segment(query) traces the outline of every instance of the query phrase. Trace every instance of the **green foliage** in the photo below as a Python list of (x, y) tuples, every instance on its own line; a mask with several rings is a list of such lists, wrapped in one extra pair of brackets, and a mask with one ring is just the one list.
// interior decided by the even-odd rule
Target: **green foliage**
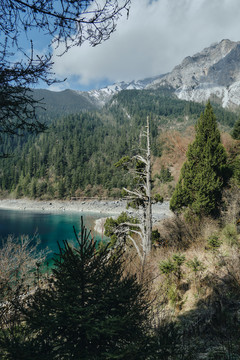
[(240, 155), (238, 155), (235, 159), (233, 163), (233, 177), (235, 180), (237, 185), (240, 186)]
[(152, 232), (152, 243), (156, 244), (160, 244), (160, 234), (158, 230), (158, 229), (154, 230)]
[(170, 172), (169, 168), (161, 167), (160, 173), (155, 175), (155, 179), (156, 177), (160, 182), (164, 184), (165, 183), (170, 182), (174, 179)]
[(153, 200), (156, 202), (162, 203), (164, 200), (164, 199), (160, 194), (156, 194), (153, 196)]
[(196, 354), (198, 349), (198, 343), (195, 338), (193, 342), (191, 337), (186, 330), (188, 328), (188, 324), (181, 324), (181, 320), (173, 321), (171, 317), (171, 319), (166, 318), (162, 316), (159, 320), (158, 326), (154, 329), (155, 341), (151, 345), (156, 355), (150, 358), (150, 360), (155, 360), (159, 359), (164, 360), (192, 360), (196, 358)]
[(239, 360), (239, 355), (233, 350), (235, 350), (233, 344), (228, 344), (228, 346), (222, 346), (224, 345), (218, 346), (216, 346), (208, 352), (207, 357), (208, 360)]
[(136, 218), (132, 216), (129, 216), (126, 212), (122, 212), (118, 217), (119, 218), (114, 219), (111, 217), (106, 219), (106, 221), (104, 227), (104, 235), (110, 238), (110, 246), (115, 246), (117, 242), (118, 238), (116, 234), (116, 230), (119, 225), (125, 223), (138, 224), (139, 222), (140, 221)]
[[(128, 91), (122, 91), (114, 97), (110, 104), (98, 111), (90, 111), (89, 101), (85, 103), (83, 98), (68, 91), (64, 92), (61, 96), (66, 96), (67, 102), (59, 98), (55, 100), (55, 94), (50, 93), (46, 103), (47, 112), (39, 112), (39, 120), (47, 124), (49, 128), (47, 132), (38, 136), (24, 134), (20, 137), (3, 137), (3, 141), (0, 145), (0, 153), (14, 154), (10, 158), (1, 160), (0, 192), (12, 192), (18, 196), (41, 198), (94, 196), (102, 191), (106, 195), (119, 195), (119, 191), (123, 186), (134, 187), (134, 179), (128, 174), (124, 176), (124, 169), (116, 169), (113, 165), (123, 158), (126, 166), (128, 158), (127, 154), (131, 157), (138, 146), (140, 134), (147, 115), (151, 117), (151, 126), (150, 133), (152, 155), (161, 156), (163, 144), (159, 142), (159, 132), (163, 123), (170, 123), (178, 117), (189, 117), (192, 123), (198, 117), (203, 109), (203, 105), (177, 99), (169, 88), (160, 90)], [(220, 122), (232, 126), (236, 119), (236, 115), (215, 106), (216, 113)], [(167, 168), (160, 175), (160, 181), (170, 181), (170, 175)], [(40, 98), (46, 95), (46, 91), (36, 90)], [(60, 117), (65, 114), (65, 118)]]
[(182, 276), (182, 272), (181, 267), (185, 261), (185, 256), (180, 254), (174, 254), (172, 258), (173, 258), (174, 263), (175, 267), (175, 275), (176, 275), (178, 280), (180, 280)]
[(194, 284), (195, 288), (197, 291), (197, 295), (198, 297), (201, 291), (200, 281), (196, 281), (200, 279), (200, 274), (205, 268), (203, 264), (198, 258), (196, 255), (193, 260), (191, 260), (187, 261), (186, 265), (193, 271), (194, 275)]
[(33, 92), (34, 99), (43, 99), (44, 105), (44, 109), (40, 108), (37, 111), (39, 116), (46, 118), (46, 113), (49, 118), (55, 118), (62, 117), (67, 115), (79, 113), (88, 110), (92, 110), (97, 109), (95, 105), (83, 95), (74, 91), (67, 89), (60, 92), (56, 92), (43, 89), (35, 89)]
[(171, 210), (178, 212), (187, 207), (191, 209), (198, 215), (210, 215), (215, 216), (218, 214), (221, 203), (223, 187), (226, 185), (229, 175), (229, 170), (227, 166), (227, 157), (225, 149), (221, 143), (219, 130), (217, 128), (217, 122), (210, 103), (208, 103), (204, 113), (200, 117), (196, 126), (196, 137), (194, 142), (190, 144), (187, 153), (187, 160), (182, 167), (180, 177), (170, 202), (170, 206)]
[(174, 254), (172, 257), (172, 259), (165, 260), (163, 261), (159, 264), (159, 268), (161, 273), (167, 275), (169, 278), (169, 275), (173, 273), (177, 278), (179, 280), (180, 280), (182, 276), (182, 272), (181, 267), (184, 263), (185, 261), (185, 256), (180, 254)]
[(113, 165), (118, 168), (119, 167), (124, 167), (125, 170), (127, 168), (126, 164), (130, 161), (130, 157), (129, 156), (125, 156), (121, 158), (118, 162)]
[(26, 360), (41, 359), (51, 360), (60, 359), (72, 360), (82, 359), (86, 360), (129, 359), (146, 359), (148, 350), (146, 346), (148, 339), (147, 329), (148, 309), (149, 305), (145, 297), (145, 290), (137, 281), (135, 276), (123, 274), (124, 263), (121, 249), (117, 249), (114, 253), (109, 251), (107, 247), (96, 253), (95, 248), (96, 243), (90, 238), (89, 233), (82, 224), (80, 240), (75, 232), (78, 247), (72, 247), (66, 240), (59, 249), (59, 255), (54, 258), (55, 265), (52, 276), (43, 287), (39, 286), (35, 292), (21, 299), (12, 310), (12, 315), (16, 317), (18, 313), (18, 330), (14, 333), (13, 329), (3, 329), (4, 335), (0, 332), (0, 355), (5, 354), (5, 359), (10, 360), (22, 359)]
[(196, 257), (198, 256), (195, 256), (193, 260), (186, 261), (188, 262), (186, 263), (189, 268), (196, 274), (204, 269), (203, 263)]
[[(111, 111), (113, 112), (120, 108), (127, 110), (128, 114), (133, 117), (137, 125), (144, 125), (143, 121), (148, 116), (154, 119), (157, 118), (163, 123), (165, 121), (188, 116), (193, 119), (197, 119), (204, 110), (204, 105), (195, 102), (182, 100), (178, 99), (174, 93), (174, 89), (161, 87), (161, 88), (154, 90), (124, 90), (114, 96), (111, 102)], [(234, 113), (226, 110), (214, 103), (214, 111), (220, 122), (221, 123), (232, 127), (237, 119), (237, 115)], [(154, 146), (154, 156), (160, 156), (161, 150), (156, 142), (151, 142)], [(156, 126), (153, 126), (151, 130), (152, 137), (155, 138)]]
[(182, 278), (182, 265), (184, 264), (185, 260), (185, 256), (180, 254), (173, 254), (172, 259), (168, 259), (161, 262), (160, 262), (159, 266), (160, 272), (166, 276), (166, 287), (168, 300), (169, 300), (172, 306), (177, 307), (181, 307), (182, 303), (182, 295), (181, 297), (179, 286), (180, 288), (180, 281)]
[(237, 140), (240, 140), (240, 118), (235, 122), (232, 133), (232, 137)]
[(207, 240), (207, 245), (209, 249), (215, 251), (220, 247), (222, 242), (221, 241), (218, 234), (212, 234)]
[(161, 273), (168, 276), (175, 270), (175, 266), (172, 260), (168, 259), (163, 261), (159, 264), (159, 268)]
[(134, 201), (128, 201), (126, 208), (128, 209), (130, 208), (134, 209), (138, 209), (142, 204), (143, 203), (141, 199), (134, 199)]
[(237, 231), (236, 224), (228, 224), (223, 228), (222, 233), (223, 237), (227, 243), (231, 246), (233, 245), (237, 245), (238, 243), (238, 236)]
[(4, 152), (14, 152), (13, 156), (7, 159), (1, 160), (0, 188), (3, 191), (17, 191), (18, 196), (26, 196), (36, 198), (47, 196), (61, 198), (79, 195), (88, 191), (88, 196), (92, 195), (93, 187), (101, 187), (109, 192), (115, 188), (120, 188), (127, 183), (131, 184), (131, 176), (123, 176), (123, 171), (115, 169), (114, 164), (125, 152), (131, 152), (130, 148), (135, 141), (137, 135), (135, 130), (130, 133), (128, 124), (122, 124), (121, 128), (114, 125), (104, 123), (96, 113), (85, 113), (73, 116), (69, 116), (60, 120), (53, 121), (49, 128), (48, 132), (37, 136), (26, 137), (25, 142), (16, 141), (10, 142), (8, 138), (2, 147)]

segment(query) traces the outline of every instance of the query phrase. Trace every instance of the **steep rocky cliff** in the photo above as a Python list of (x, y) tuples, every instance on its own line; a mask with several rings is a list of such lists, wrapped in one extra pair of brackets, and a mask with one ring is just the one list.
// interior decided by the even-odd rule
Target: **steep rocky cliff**
[(223, 40), (219, 43), (214, 44), (191, 57), (189, 56), (184, 59), (181, 64), (177, 66), (168, 74), (148, 85), (148, 88), (157, 88), (161, 86), (168, 86), (174, 88), (176, 94), (180, 99), (189, 100), (200, 102), (205, 101), (212, 97), (218, 98), (224, 107), (236, 106), (240, 105), (240, 42), (233, 42), (229, 40)]

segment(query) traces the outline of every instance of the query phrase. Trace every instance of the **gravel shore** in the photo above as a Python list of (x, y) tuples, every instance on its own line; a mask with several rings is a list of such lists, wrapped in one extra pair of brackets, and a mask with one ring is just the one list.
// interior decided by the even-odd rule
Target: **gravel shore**
[[(41, 201), (25, 199), (4, 199), (0, 201), (0, 209), (16, 210), (23, 211), (30, 211), (51, 213), (72, 212), (87, 212), (103, 214), (103, 219), (96, 220), (95, 231), (101, 232), (102, 227), (104, 222), (104, 215), (114, 216), (118, 216), (121, 212), (126, 211), (130, 215), (137, 216), (141, 216), (141, 210), (137, 211), (130, 209), (126, 210), (126, 204), (127, 204), (125, 200), (89, 200), (83, 201), (79, 200), (63, 201), (57, 200)], [(153, 224), (167, 217), (172, 216), (172, 212), (169, 209), (169, 202), (164, 202), (161, 204), (153, 204)]]
[(70, 201), (66, 200), (57, 200), (41, 201), (25, 199), (4, 199), (0, 201), (0, 209), (4, 209), (25, 211), (46, 212), (54, 213), (65, 212), (89, 212), (109, 214), (118, 214), (126, 209), (126, 202), (122, 200), (111, 201), (97, 200), (88, 200), (84, 201), (74, 200)]

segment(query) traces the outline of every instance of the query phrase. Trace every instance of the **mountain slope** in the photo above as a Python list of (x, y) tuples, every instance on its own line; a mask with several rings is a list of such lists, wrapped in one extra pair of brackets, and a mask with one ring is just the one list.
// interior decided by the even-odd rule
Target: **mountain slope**
[(38, 99), (44, 98), (45, 106), (49, 113), (50, 112), (64, 115), (88, 110), (99, 109), (108, 103), (114, 95), (124, 90), (143, 90), (163, 88), (168, 88), (173, 90), (178, 98), (183, 100), (199, 102), (205, 102), (210, 98), (219, 103), (224, 107), (235, 107), (240, 105), (240, 42), (233, 42), (229, 40), (222, 40), (220, 43), (216, 43), (196, 54), (185, 58), (180, 65), (177, 65), (170, 73), (140, 80), (135, 80), (128, 82), (122, 81), (98, 90), (92, 90), (87, 92), (71, 90), (67, 90), (60, 92), (53, 92), (46, 90), (34, 90), (34, 96)]
[(191, 57), (189, 56), (184, 59), (181, 64), (175, 67), (172, 72), (155, 81), (146, 88), (157, 88), (163, 86), (173, 87), (175, 93), (179, 99), (201, 102), (205, 101), (212, 97), (216, 99), (221, 103), (223, 107), (240, 106), (240, 42), (233, 42), (229, 40), (222, 40), (220, 43), (214, 44)]
[(41, 107), (37, 111), (42, 115), (46, 115), (50, 117), (62, 116), (74, 113), (77, 113), (88, 110), (95, 110), (97, 107), (92, 101), (81, 94), (73, 90), (66, 90), (58, 92), (51, 91), (43, 89), (33, 89), (33, 95), (34, 99), (40, 101)]
[(100, 108), (110, 101), (113, 96), (123, 90), (141, 90), (151, 83), (155, 80), (162, 77), (164, 75), (160, 75), (160, 76), (148, 78), (141, 80), (134, 81), (128, 82), (122, 81), (98, 90), (84, 91), (80, 91), (68, 89), (66, 90), (57, 92), (44, 89), (33, 89), (33, 95), (34, 99), (40, 101), (41, 105), (37, 111), (41, 114), (47, 114), (47, 116), (55, 117), (61, 115), (61, 116), (70, 114), (77, 113), (84, 111), (95, 110)]
[(103, 106), (110, 101), (111, 98), (116, 94), (124, 90), (142, 90), (144, 89), (150, 84), (157, 79), (158, 79), (164, 76), (165, 75), (158, 75), (160, 76), (152, 77), (140, 80), (135, 80), (128, 82), (122, 81), (98, 90), (93, 90), (86, 92), (77, 92), (81, 95), (84, 96), (94, 104), (98, 107), (102, 107)]

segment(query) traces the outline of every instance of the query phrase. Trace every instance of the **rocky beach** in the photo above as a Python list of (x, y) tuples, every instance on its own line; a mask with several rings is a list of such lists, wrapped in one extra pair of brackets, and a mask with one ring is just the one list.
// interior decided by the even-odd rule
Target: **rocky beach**
[[(121, 212), (125, 211), (130, 215), (137, 216), (141, 216), (141, 210), (136, 211), (130, 208), (126, 210), (126, 206), (127, 204), (125, 200), (57, 200), (41, 201), (25, 199), (2, 199), (0, 202), (0, 209), (7, 210), (29, 211), (49, 213), (74, 212), (83, 213), (89, 212), (90, 213), (96, 213), (103, 214), (103, 218), (96, 220), (95, 231), (102, 232), (102, 228), (107, 215), (112, 216), (118, 216)], [(161, 204), (153, 204), (153, 224), (163, 219), (172, 215), (172, 213), (169, 209), (169, 202), (166, 201)]]

